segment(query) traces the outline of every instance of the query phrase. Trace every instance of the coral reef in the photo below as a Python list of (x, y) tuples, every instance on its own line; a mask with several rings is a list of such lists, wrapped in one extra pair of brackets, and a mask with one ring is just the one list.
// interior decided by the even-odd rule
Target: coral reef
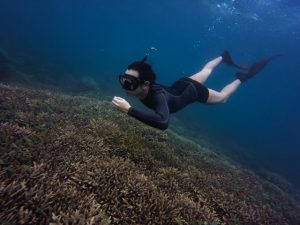
[(4, 49), (0, 48), (0, 82), (9, 85), (17, 85), (30, 88), (43, 89), (52, 89), (53, 91), (58, 89), (67, 93), (74, 95), (85, 95), (95, 97), (103, 95), (104, 91), (103, 84), (100, 90), (100, 83), (93, 78), (93, 75), (88, 76), (80, 74), (72, 74), (67, 67), (65, 68), (57, 63), (52, 63), (46, 62), (41, 58), (32, 57), (27, 55), (15, 53), (14, 57), (10, 56)]
[(10, 71), (8, 55), (7, 52), (0, 48), (0, 82), (4, 82), (8, 79)]
[(109, 87), (111, 87), (109, 85), (97, 80), (91, 75), (92, 76), (84, 76), (80, 78), (73, 78), (68, 80), (67, 85), (64, 85), (66, 86), (59, 88), (65, 93), (71, 95), (77, 95), (94, 98), (105, 100), (105, 96), (110, 96), (112, 92)]
[(81, 77), (83, 78), (79, 79), (77, 84), (74, 88), (74, 91), (77, 92), (81, 92), (94, 91), (98, 89), (98, 85), (95, 80), (91, 77)]
[(17, 61), (9, 57), (8, 53), (3, 49), (0, 48), (0, 82), (8, 84), (12, 83), (19, 84), (26, 84), (30, 83), (32, 76), (32, 75), (19, 71), (16, 67), (16, 66), (18, 63)]
[(193, 225), (212, 224), (270, 224), (291, 225), (300, 223), (300, 209), (289, 194), (280, 188), (252, 172), (230, 162), (221, 156), (214, 153), (206, 147), (185, 139), (171, 131), (163, 132), (147, 127), (115, 109), (110, 103), (91, 98), (78, 96), (74, 97), (61, 94), (0, 84), (0, 224), (158, 224), (189, 224)]

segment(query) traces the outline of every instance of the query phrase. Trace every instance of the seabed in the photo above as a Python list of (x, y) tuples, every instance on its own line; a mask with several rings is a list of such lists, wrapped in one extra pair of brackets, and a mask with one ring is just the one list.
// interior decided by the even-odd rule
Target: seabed
[(257, 224), (288, 225), (300, 223), (300, 213), (299, 206), (285, 190), (227, 159), (200, 144), (195, 143), (180, 136), (171, 130), (163, 132), (144, 125), (114, 108), (111, 103), (91, 97), (65, 95), (59, 92), (1, 84), (0, 89), (0, 210), (0, 224), (159, 224)]

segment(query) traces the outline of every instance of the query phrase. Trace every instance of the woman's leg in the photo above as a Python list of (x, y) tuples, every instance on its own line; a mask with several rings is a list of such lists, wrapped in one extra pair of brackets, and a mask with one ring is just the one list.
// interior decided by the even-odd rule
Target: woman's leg
[(201, 71), (189, 77), (192, 79), (198, 82), (203, 84), (207, 79), (212, 72), (214, 68), (222, 62), (222, 56), (220, 56), (213, 60), (212, 60), (205, 65)]
[(206, 103), (209, 104), (214, 104), (225, 103), (228, 99), (238, 88), (242, 82), (238, 79), (237, 79), (231, 83), (227, 85), (219, 92), (216, 91), (211, 89), (207, 89), (209, 90), (209, 94), (208, 99)]

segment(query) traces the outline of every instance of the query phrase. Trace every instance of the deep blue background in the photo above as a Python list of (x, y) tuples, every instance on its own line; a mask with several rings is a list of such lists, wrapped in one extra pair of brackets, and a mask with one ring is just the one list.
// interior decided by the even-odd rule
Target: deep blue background
[[(245, 0), (236, 1), (190, 0), (149, 1), (135, 0), (106, 0), (76, 1), (0, 0), (0, 47), (4, 49), (13, 57), (28, 57), (38, 62), (61, 65), (61, 71), (71, 71), (76, 76), (88, 74), (96, 79), (111, 81), (112, 86), (117, 86), (116, 75), (123, 71), (128, 63), (136, 59), (142, 58), (146, 53), (150, 53), (150, 61), (158, 75), (158, 83), (170, 84), (179, 77), (191, 75), (199, 70), (207, 62), (217, 56), (225, 49), (230, 49), (237, 62), (250, 63), (257, 59), (276, 53), (283, 53), (282, 57), (275, 60), (258, 76), (243, 85), (226, 104), (217, 106), (193, 105), (178, 114), (190, 126), (214, 139), (219, 143), (232, 143), (238, 150), (254, 155), (256, 163), (283, 175), (300, 187), (300, 134), (300, 62), (299, 58), (300, 42), (300, 4), (295, 1)], [(207, 83), (209, 87), (219, 90), (227, 83), (233, 80), (236, 70), (220, 65)], [(152, 46), (158, 49), (157, 51), (149, 50)]]

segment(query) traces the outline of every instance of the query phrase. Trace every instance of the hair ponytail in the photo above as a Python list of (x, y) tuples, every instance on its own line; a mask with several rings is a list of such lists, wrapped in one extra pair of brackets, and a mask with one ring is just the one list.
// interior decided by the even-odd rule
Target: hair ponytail
[(136, 61), (130, 64), (127, 68), (128, 69), (136, 70), (139, 74), (139, 78), (142, 84), (143, 82), (149, 81), (151, 86), (153, 84), (154, 84), (156, 79), (156, 75), (152, 68), (152, 67), (150, 64), (146, 63), (147, 58), (147, 54), (141, 61)]

